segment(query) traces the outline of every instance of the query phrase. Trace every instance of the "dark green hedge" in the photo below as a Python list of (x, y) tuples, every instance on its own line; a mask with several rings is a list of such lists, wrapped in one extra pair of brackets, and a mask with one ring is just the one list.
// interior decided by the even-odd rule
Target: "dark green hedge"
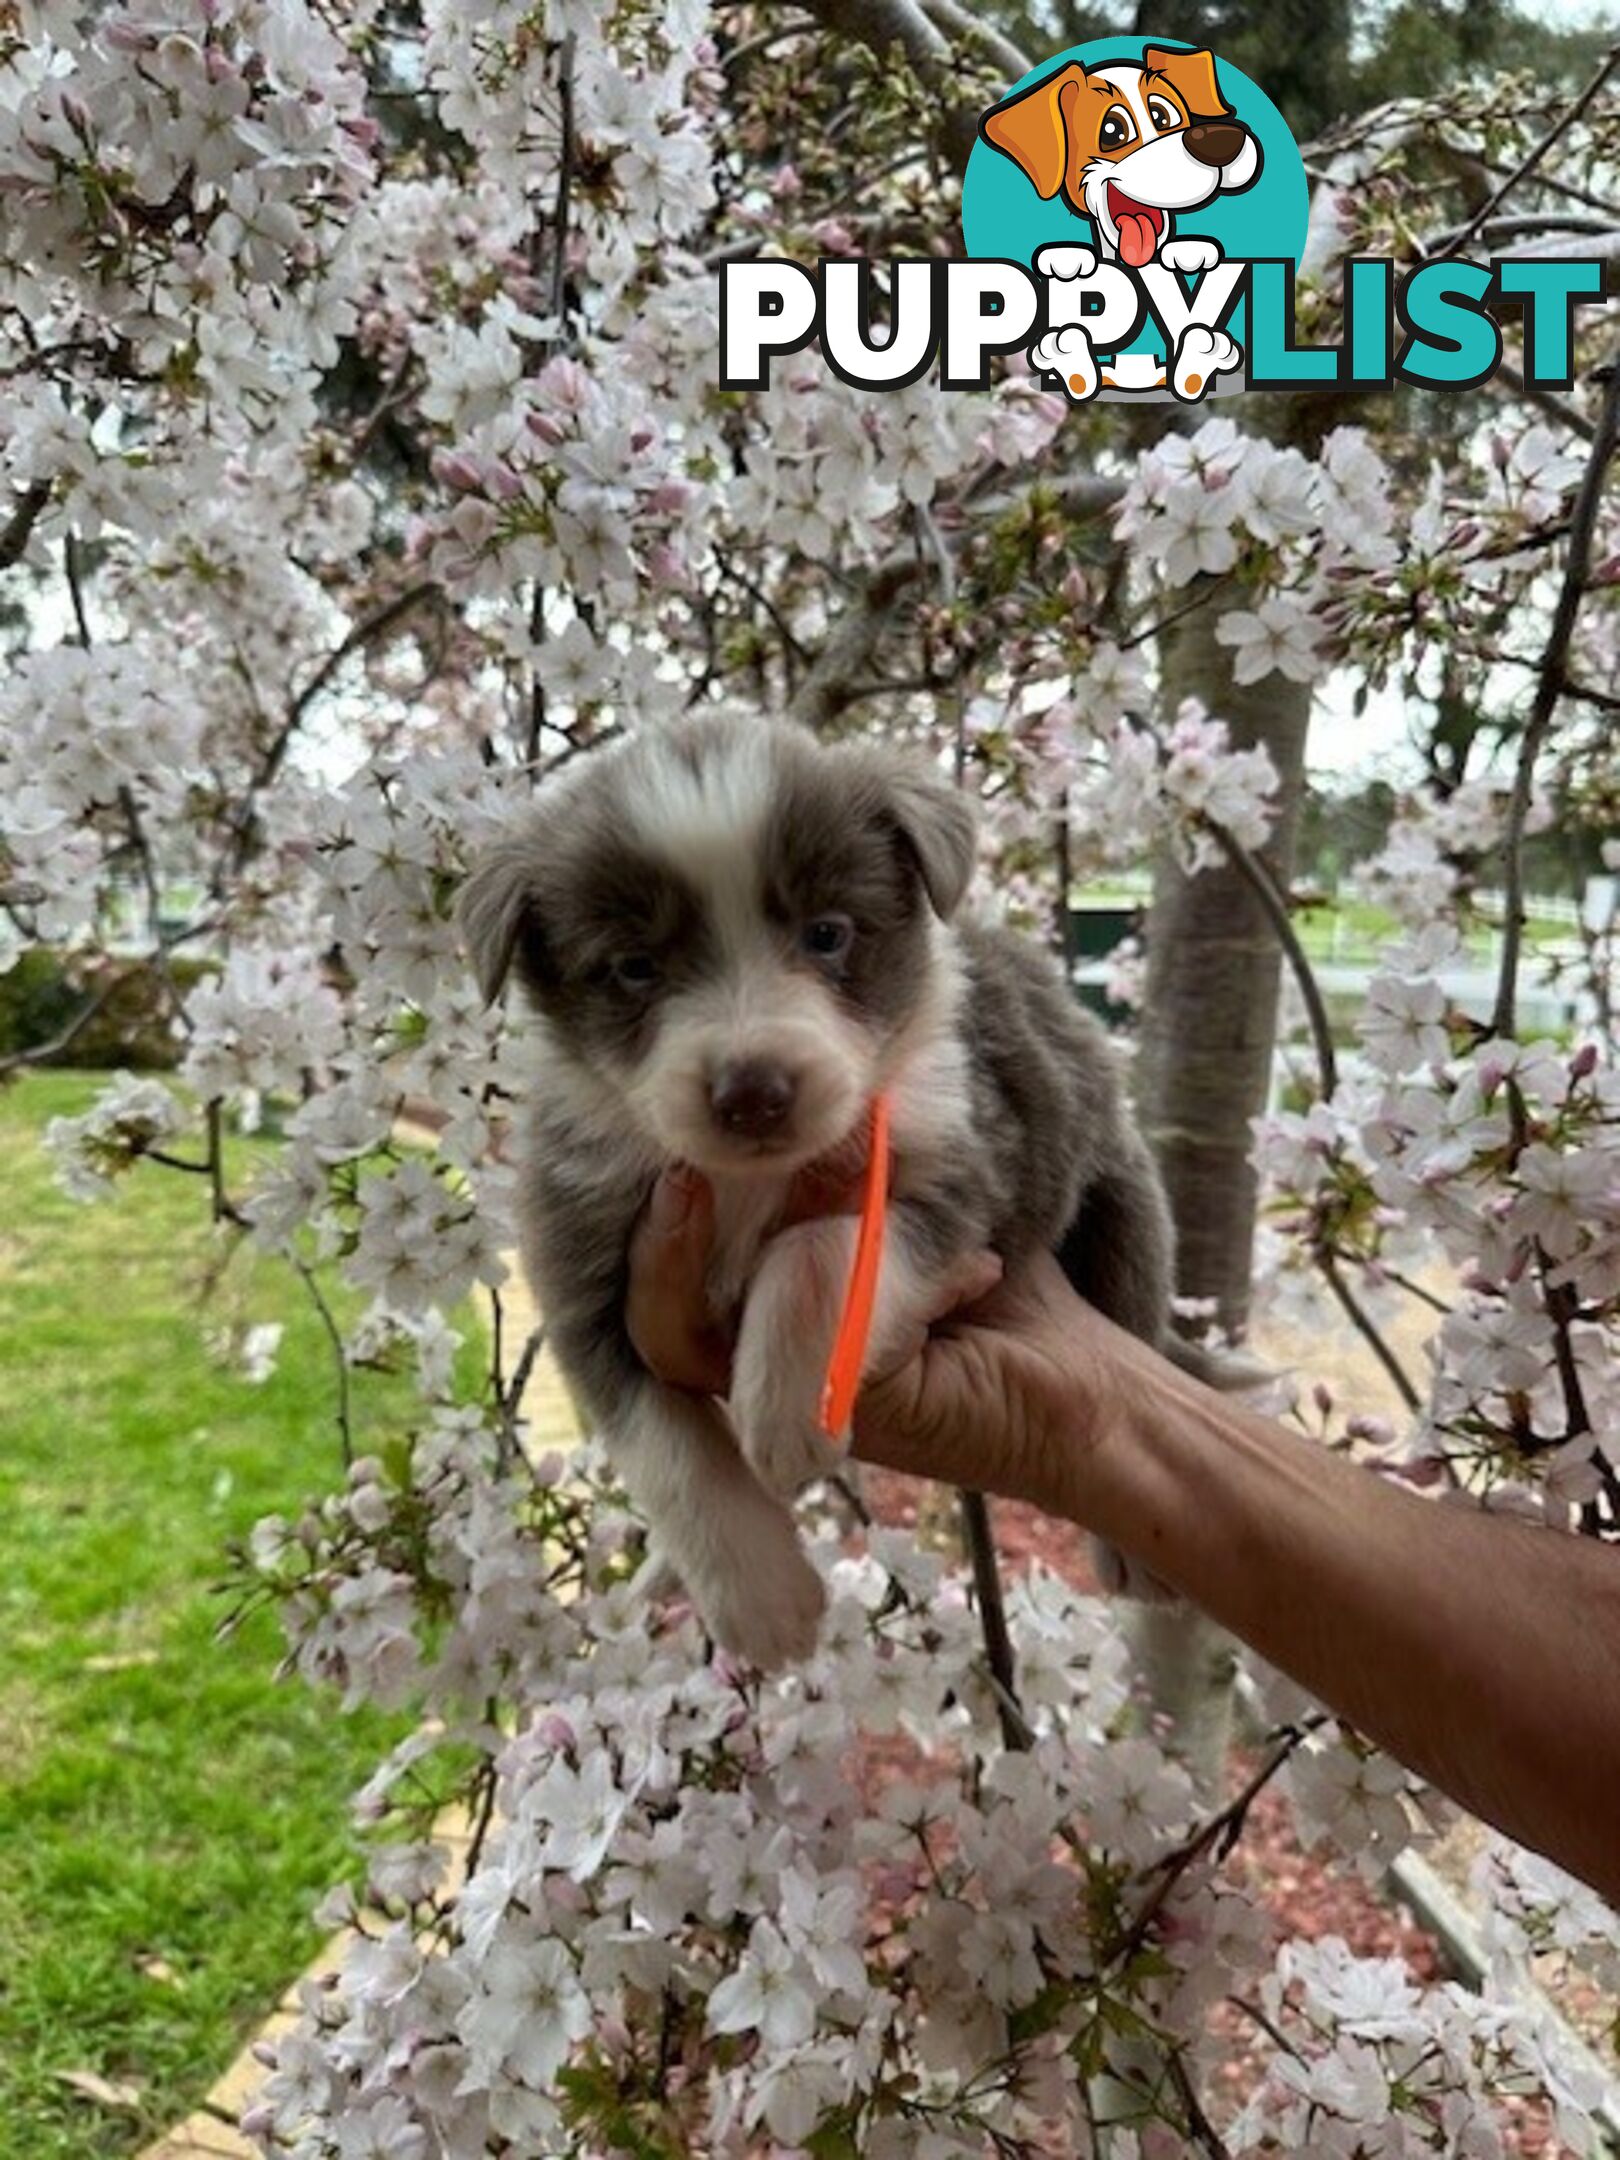
[[(173, 1032), (169, 1000), (164, 983), (150, 967), (133, 961), (109, 964), (124, 971), (108, 1000), (62, 1051), (39, 1062), (91, 1069), (167, 1070), (179, 1064), (183, 1045)], [(105, 973), (70, 966), (59, 953), (35, 947), (0, 976), (0, 1057), (34, 1049), (58, 1037), (106, 981)], [(210, 962), (176, 956), (169, 963), (177, 986), (184, 991), (213, 969)]]

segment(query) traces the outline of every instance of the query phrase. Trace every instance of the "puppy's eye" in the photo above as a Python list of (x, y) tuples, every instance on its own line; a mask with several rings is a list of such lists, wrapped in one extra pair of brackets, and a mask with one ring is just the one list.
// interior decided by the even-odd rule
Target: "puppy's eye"
[(609, 974), (614, 984), (620, 989), (636, 993), (642, 993), (654, 987), (659, 979), (658, 965), (651, 955), (641, 952), (630, 952), (618, 956), (610, 963)]
[(1117, 105), (1110, 108), (1104, 116), (1099, 131), (1099, 146), (1105, 150), (1114, 150), (1122, 147), (1133, 138), (1135, 131), (1132, 121), (1124, 108)]
[(1182, 125), (1182, 114), (1162, 98), (1154, 97), (1149, 99), (1147, 106), (1148, 115), (1155, 128), (1162, 130), (1174, 130)]
[(806, 924), (801, 934), (802, 949), (818, 960), (837, 961), (847, 954), (854, 938), (854, 924), (846, 914), (834, 913), (814, 918)]

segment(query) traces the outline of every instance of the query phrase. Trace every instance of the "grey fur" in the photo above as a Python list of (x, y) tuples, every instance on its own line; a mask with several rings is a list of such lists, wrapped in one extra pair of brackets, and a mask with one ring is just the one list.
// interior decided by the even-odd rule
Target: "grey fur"
[[(624, 1327), (630, 1236), (669, 1150), (647, 1123), (638, 1087), (685, 1007), (736, 962), (700, 880), (658, 857), (659, 790), (680, 806), (687, 775), (728, 802), (722, 782), (766, 758), (754, 852), (738, 857), (757, 932), (748, 965), (815, 1013), (897, 1102), (890, 1263), (925, 1283), (986, 1244), (1011, 1261), (1045, 1246), (1093, 1304), (1138, 1336), (1158, 1343), (1167, 1329), (1172, 1269), (1171, 1220), (1152, 1161), (1129, 1116), (1113, 1047), (1036, 943), (1002, 928), (952, 922), (972, 869), (973, 819), (965, 800), (935, 769), (874, 746), (822, 746), (797, 731), (727, 717), (692, 720), (583, 760), (467, 881), (460, 917), (486, 996), (515, 968), (538, 1014), (545, 1069), (531, 1109), (518, 1198), (524, 1259), (557, 1358), (715, 1634), (766, 1664), (802, 1655), (813, 1638), (821, 1593), (788, 1521), (782, 1492), (811, 1472), (815, 1442), (762, 1439), (738, 1394), (776, 1404), (775, 1424), (811, 1424), (814, 1403), (784, 1410), (772, 1391), (773, 1364), (811, 1368), (790, 1330), (749, 1351), (746, 1319), (732, 1416), (661, 1387), (640, 1365)], [(791, 1240), (817, 1265), (803, 1230), (772, 1235), (771, 1215), (797, 1162), (790, 1152), (778, 1163), (700, 1164), (758, 1215), (742, 1263), (747, 1280), (781, 1276)], [(800, 933), (829, 910), (856, 920), (852, 948), (836, 970), (806, 956)], [(965, 1088), (919, 1086), (915, 1146), (909, 1144), (904, 1078), (912, 1055), (932, 1057)], [(940, 1138), (929, 1125), (937, 1094), (956, 1121)], [(950, 974), (961, 979), (953, 1006), (942, 1003)]]

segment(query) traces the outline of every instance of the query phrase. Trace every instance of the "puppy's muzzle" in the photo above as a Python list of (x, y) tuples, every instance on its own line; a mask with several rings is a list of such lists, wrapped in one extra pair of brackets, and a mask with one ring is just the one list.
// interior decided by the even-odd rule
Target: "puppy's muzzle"
[(1184, 130), (1183, 139), (1187, 152), (1198, 162), (1217, 169), (1230, 165), (1240, 154), (1247, 136), (1247, 130), (1239, 124), (1222, 121), (1193, 123)]
[(715, 1076), (709, 1088), (710, 1111), (716, 1128), (729, 1138), (759, 1142), (785, 1137), (798, 1093), (797, 1081), (785, 1066), (770, 1060), (750, 1059), (724, 1065)]

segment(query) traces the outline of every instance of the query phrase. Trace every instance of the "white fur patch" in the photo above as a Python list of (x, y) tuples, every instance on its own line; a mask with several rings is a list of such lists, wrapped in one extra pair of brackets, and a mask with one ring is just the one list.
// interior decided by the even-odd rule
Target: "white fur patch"
[(812, 1654), (826, 1598), (822, 1580), (808, 1558), (792, 1517), (779, 1500), (768, 1494), (738, 1454), (717, 1410), (695, 1398), (649, 1385), (636, 1399), (618, 1429), (606, 1435), (608, 1448), (634, 1502), (653, 1526), (656, 1559), (674, 1568), (711, 1632), (730, 1650), (767, 1668), (802, 1660)]
[(773, 800), (775, 777), (770, 730), (750, 730), (743, 722), (720, 753), (694, 765), (672, 741), (644, 737), (647, 753), (635, 763), (624, 793), (624, 817), (650, 856), (664, 863), (709, 901), (712, 921), (726, 943), (757, 925), (759, 863), (765, 828)]

